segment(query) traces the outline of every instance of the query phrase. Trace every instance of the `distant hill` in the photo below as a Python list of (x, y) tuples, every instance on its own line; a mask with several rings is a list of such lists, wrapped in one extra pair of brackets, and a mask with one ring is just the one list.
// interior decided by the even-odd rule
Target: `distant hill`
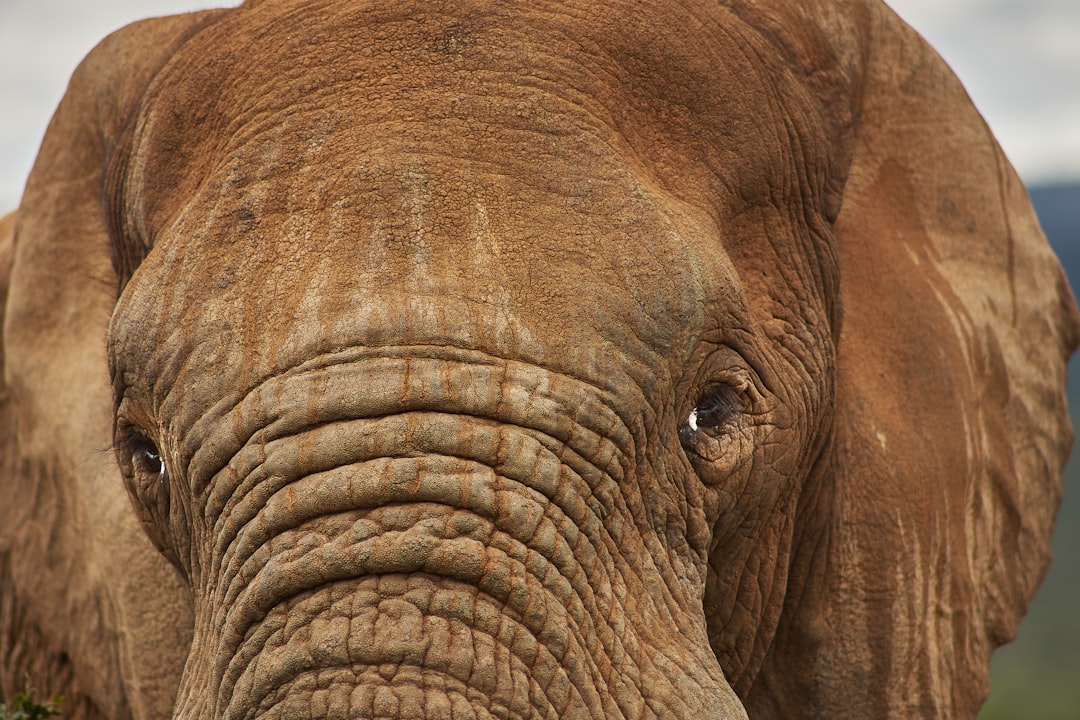
[[(1080, 181), (1076, 182), (1028, 187), (1029, 195), (1047, 239), (1059, 258), (1075, 294), (1080, 295)], [(1080, 353), (1078, 353), (1070, 364), (1071, 376), (1077, 376), (1080, 369)]]
[(1029, 188), (1030, 197), (1044, 231), (1051, 245), (1060, 258), (1075, 292), (1080, 288), (1080, 182), (1045, 186), (1036, 186)]
[(1072, 183), (1040, 186), (1032, 186), (1028, 188), (1030, 196), (1044, 230), (1055, 248), (1080, 247), (1080, 181)]
[[(1080, 445), (1078, 441), (1065, 471), (1065, 495), (1053, 541), (1054, 560), (1049, 572), (1021, 627), (1018, 640), (997, 652), (994, 657), (990, 697), (978, 720), (1002, 720), (1020, 718), (1031, 720), (1075, 720), (1080, 717), (1080, 615), (1077, 611), (1080, 592)], [(1043, 229), (1060, 259), (1075, 293), (1080, 291), (1080, 182), (1066, 184), (1030, 187), (1029, 193)], [(1070, 363), (1069, 406), (1074, 427), (1080, 428), (1080, 357), (1079, 353)]]

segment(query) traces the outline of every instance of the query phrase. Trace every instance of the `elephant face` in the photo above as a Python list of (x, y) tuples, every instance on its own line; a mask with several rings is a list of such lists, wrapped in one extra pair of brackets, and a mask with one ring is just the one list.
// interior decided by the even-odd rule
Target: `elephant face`
[[(673, 122), (670, 137), (651, 138), (673, 74), (695, 72), (676, 56), (639, 78), (641, 88), (595, 85), (596, 101), (579, 100), (590, 75), (621, 76), (620, 66), (596, 60), (547, 79), (553, 31), (524, 13), (498, 22), (486, 15), (444, 18), (404, 5), (366, 17), (342, 8), (318, 18), (342, 45), (312, 54), (309, 39), (284, 36), (294, 19), (265, 13), (240, 25), (287, 38), (262, 56), (238, 59), (192, 40), (154, 82), (137, 121), (116, 202), (121, 253), (133, 271), (113, 315), (108, 347), (117, 404), (116, 446), (129, 488), (149, 534), (192, 584), (197, 630), (181, 696), (181, 713), (219, 716), (251, 707), (289, 718), (310, 705), (318, 676), (320, 703), (376, 715), (392, 688), (423, 688), (402, 716), (432, 716), (456, 697), (485, 697), (477, 713), (572, 717), (649, 714), (648, 706), (733, 717), (738, 704), (724, 679), (756, 671), (778, 620), (776, 605), (763, 615), (748, 611), (783, 593), (794, 503), (819, 445), (832, 387), (818, 377), (832, 364), (824, 278), (836, 273), (813, 257), (791, 257), (791, 276), (752, 298), (744, 286), (746, 239), (762, 223), (776, 233), (776, 262), (825, 241), (820, 207), (794, 213), (768, 204), (763, 192), (798, 193), (782, 151), (736, 158), (710, 179), (676, 176), (649, 155), (661, 152), (685, 168), (693, 129)], [(752, 125), (743, 103), (762, 94), (745, 62), (719, 58), (708, 67), (727, 95), (719, 130)], [(774, 137), (800, 108), (797, 94), (756, 134)], [(783, 324), (791, 347), (777, 348), (762, 320)], [(744, 220), (736, 203), (704, 203), (719, 193), (758, 209)], [(638, 153), (622, 136), (650, 138), (650, 154)], [(750, 565), (762, 568), (752, 586), (738, 583)], [(634, 110), (613, 124), (607, 104)], [(186, 112), (203, 97), (198, 123)], [(625, 689), (611, 699), (611, 677)]]
[[(136, 518), (177, 572), (178, 613), (142, 586), (108, 595), (120, 618), (148, 604), (154, 629), (180, 628), (182, 658), (166, 661), (157, 686), (140, 674), (138, 641), (119, 643), (120, 707), (148, 716), (175, 703), (175, 717), (566, 718), (876, 716), (975, 712), (991, 648), (1010, 634), (1042, 570), (1068, 432), (1061, 394), (1064, 362), (1076, 338), (1073, 300), (1005, 162), (937, 57), (896, 78), (896, 58), (926, 47), (883, 8), (825, 7), (814, 21), (785, 7), (474, 3), (323, 4), (265, 0), (130, 28), (96, 49), (60, 110), (20, 212), (5, 352), (18, 403), (23, 465), (36, 466), (49, 425), (44, 398), (63, 396), (35, 370), (47, 344), (23, 339), (78, 300), (41, 302), (31, 290), (52, 270), (41, 248), (72, 241), (71, 218), (96, 225), (96, 297), (111, 319), (84, 331), (107, 349), (92, 367), (111, 377), (113, 448)], [(80, 131), (96, 138), (89, 192), (57, 211), (55, 198), (76, 162), (58, 163)], [(1000, 569), (984, 562), (1018, 533), (1030, 539)], [(947, 152), (973, 149), (972, 169), (956, 176)], [(1015, 290), (1008, 308), (986, 294), (1003, 278)], [(147, 58), (133, 78), (118, 69), (135, 47)], [(890, 98), (902, 90), (918, 100), (896, 111)], [(917, 128), (947, 120), (955, 135)]]

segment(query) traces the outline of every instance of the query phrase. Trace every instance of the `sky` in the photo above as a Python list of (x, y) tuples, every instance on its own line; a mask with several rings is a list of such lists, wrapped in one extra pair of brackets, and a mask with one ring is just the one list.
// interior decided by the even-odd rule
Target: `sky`
[[(1080, 0), (892, 0), (897, 12), (927, 37), (956, 71), (1025, 181), (1030, 184), (1066, 180), (1080, 181)], [(0, 213), (15, 207), (50, 116), (66, 87), (67, 78), (82, 57), (108, 32), (139, 18), (235, 3), (191, 0), (0, 0)]]

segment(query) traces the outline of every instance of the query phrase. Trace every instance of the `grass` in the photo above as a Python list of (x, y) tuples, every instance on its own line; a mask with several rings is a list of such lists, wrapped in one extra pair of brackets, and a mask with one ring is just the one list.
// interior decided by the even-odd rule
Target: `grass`
[(36, 690), (24, 685), (23, 690), (16, 694), (9, 705), (5, 702), (0, 702), (0, 720), (47, 720), (52, 717), (60, 714), (59, 707), (63, 700), (61, 696), (55, 695), (43, 704), (37, 703), (34, 698)]

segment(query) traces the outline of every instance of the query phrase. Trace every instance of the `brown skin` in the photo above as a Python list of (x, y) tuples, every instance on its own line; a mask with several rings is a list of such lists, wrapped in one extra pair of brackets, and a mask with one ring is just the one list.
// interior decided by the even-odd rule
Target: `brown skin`
[(82, 64), (50, 128), (12, 231), (0, 238), (0, 297), (6, 302), (0, 395), (0, 682), (7, 693), (28, 668), (39, 685), (67, 692), (81, 717), (645, 718), (974, 717), (986, 693), (990, 652), (1011, 637), (1043, 572), (1071, 434), (1064, 405), (1064, 365), (1078, 338), (1075, 303), (1015, 175), (951, 73), (925, 43), (882, 5), (825, 1), (803, 12), (784, 2), (692, 5), (317, 3), (265, 0), (241, 8), (144, 22), (111, 36)]

